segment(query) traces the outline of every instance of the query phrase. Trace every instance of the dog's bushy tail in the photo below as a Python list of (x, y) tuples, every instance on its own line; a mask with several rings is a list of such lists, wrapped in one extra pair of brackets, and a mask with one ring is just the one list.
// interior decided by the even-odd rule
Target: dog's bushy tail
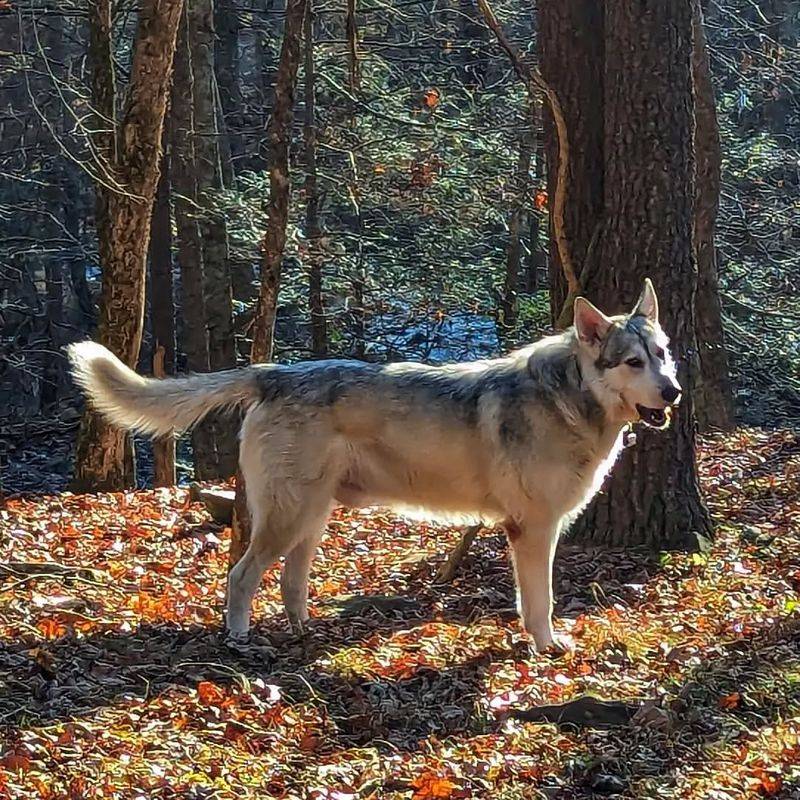
[(249, 369), (234, 370), (176, 378), (156, 379), (142, 377), (129, 368), (104, 346), (90, 341), (70, 345), (67, 350), (74, 378), (86, 393), (93, 407), (118, 426), (155, 436), (188, 429), (212, 410), (230, 408), (243, 403), (256, 402), (260, 394), (254, 371)]

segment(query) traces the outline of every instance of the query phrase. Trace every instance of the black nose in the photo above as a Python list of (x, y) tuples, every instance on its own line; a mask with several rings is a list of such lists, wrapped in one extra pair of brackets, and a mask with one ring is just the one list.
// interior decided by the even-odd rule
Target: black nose
[(663, 389), (661, 393), (662, 397), (666, 402), (671, 403), (675, 401), (680, 395), (680, 390), (674, 386), (668, 386)]

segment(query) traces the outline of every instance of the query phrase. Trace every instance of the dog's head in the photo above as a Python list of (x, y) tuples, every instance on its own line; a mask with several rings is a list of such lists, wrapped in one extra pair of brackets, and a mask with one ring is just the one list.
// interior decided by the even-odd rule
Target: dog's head
[(627, 421), (641, 421), (652, 427), (663, 428), (669, 424), (670, 408), (679, 401), (681, 390), (675, 375), (675, 366), (668, 351), (668, 339), (658, 323), (658, 301), (651, 281), (647, 279), (642, 293), (631, 314), (612, 317), (608, 317), (584, 298), (577, 298), (574, 307), (575, 330), (582, 356), (581, 360), (590, 373), (587, 377), (598, 400), (614, 418)]

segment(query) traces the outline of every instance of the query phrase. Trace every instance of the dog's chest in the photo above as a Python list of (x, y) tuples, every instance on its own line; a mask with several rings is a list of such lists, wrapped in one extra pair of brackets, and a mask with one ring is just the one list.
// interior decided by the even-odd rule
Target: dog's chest
[(567, 514), (585, 505), (600, 489), (606, 477), (618, 456), (622, 445), (621, 435), (614, 438), (609, 437), (596, 440), (582, 440), (562, 449), (559, 458), (550, 460), (546, 463), (538, 462), (529, 482), (550, 506), (562, 514)]
[(623, 438), (621, 432), (611, 436), (601, 437), (597, 445), (581, 454), (578, 459), (580, 465), (578, 471), (585, 496), (583, 502), (587, 502), (598, 492), (617, 459), (623, 447)]

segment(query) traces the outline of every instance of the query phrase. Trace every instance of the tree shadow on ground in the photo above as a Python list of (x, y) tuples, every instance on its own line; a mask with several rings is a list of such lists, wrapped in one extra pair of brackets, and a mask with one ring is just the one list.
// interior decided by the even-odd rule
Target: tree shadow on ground
[[(792, 618), (765, 626), (750, 637), (718, 646), (715, 658), (696, 667), (683, 681), (664, 686), (665, 693), (655, 714), (642, 711), (630, 724), (610, 735), (588, 731), (583, 736), (582, 753), (572, 761), (572, 768), (561, 777), (559, 791), (552, 796), (561, 800), (608, 795), (631, 798), (673, 796), (680, 781), (695, 771), (713, 782), (698, 791), (697, 797), (718, 786), (713, 785), (715, 771), (720, 785), (727, 785), (728, 773), (743, 763), (740, 748), (765, 729), (800, 712), (800, 620)], [(791, 786), (786, 786), (788, 794), (777, 796), (794, 797)]]
[(771, 475), (779, 475), (785, 470), (789, 463), (800, 456), (800, 435), (795, 435), (790, 438), (777, 444), (766, 456), (763, 462), (752, 465), (743, 471), (745, 477), (755, 477)]
[[(7, 725), (24, 722), (28, 725), (64, 720), (130, 699), (148, 699), (179, 686), (195, 687), (201, 679), (230, 685), (238, 674), (278, 685), (286, 695), (299, 703), (313, 694), (322, 698), (341, 732), (343, 744), (364, 744), (376, 738), (407, 748), (423, 737), (473, 731), (485, 724), (475, 716), (476, 698), (482, 689), (486, 670), (497, 659), (526, 659), (529, 654), (523, 641), (516, 646), (520, 652), (488, 651), (442, 671), (423, 667), (409, 670), (409, 676), (400, 680), (349, 678), (321, 670), (315, 662), (347, 647), (368, 646), (372, 636), (384, 637), (431, 622), (469, 625), (481, 620), (516, 618), (515, 591), (503, 536), (489, 531), (476, 542), (453, 585), (436, 586), (431, 580), (436, 565), (423, 564), (411, 576), (404, 596), (358, 596), (333, 604), (332, 615), (313, 618), (303, 639), (291, 635), (282, 616), (256, 620), (248, 647), (232, 650), (218, 627), (182, 626), (170, 623), (143, 625), (130, 632), (97, 633), (80, 637), (69, 635), (43, 644), (39, 653), (28, 642), (0, 642), (0, 681), (7, 687), (0, 699), (0, 720)], [(647, 553), (615, 552), (588, 554), (566, 546), (556, 563), (557, 617), (580, 614), (599, 602), (635, 604), (639, 588), (659, 568)]]

